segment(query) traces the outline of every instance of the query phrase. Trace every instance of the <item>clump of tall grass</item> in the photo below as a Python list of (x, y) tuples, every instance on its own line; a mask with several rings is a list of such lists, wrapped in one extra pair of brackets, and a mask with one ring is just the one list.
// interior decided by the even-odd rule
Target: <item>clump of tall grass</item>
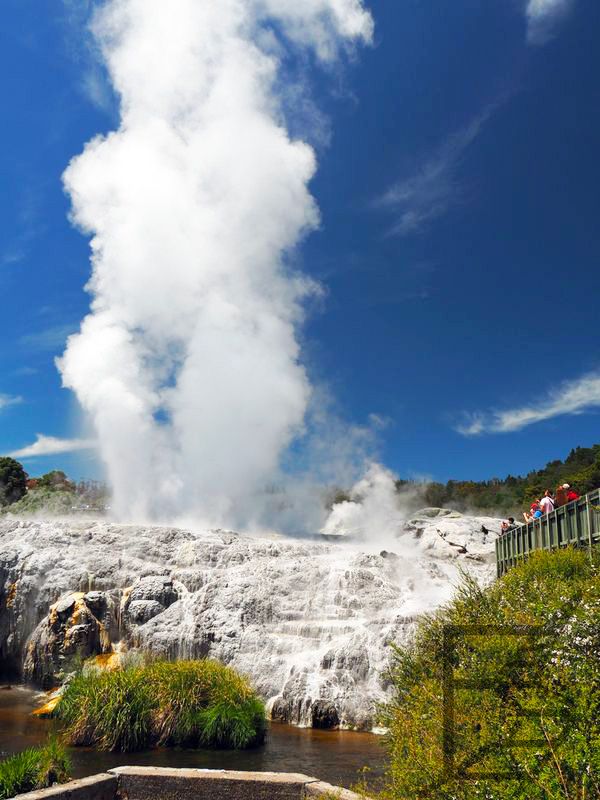
[(85, 670), (74, 677), (67, 686), (57, 710), (57, 716), (64, 724), (64, 731), (69, 742), (74, 745), (94, 746), (100, 749), (125, 752), (143, 749), (153, 745), (186, 746), (203, 746), (225, 748), (244, 748), (263, 742), (265, 730), (265, 707), (246, 680), (232, 669), (210, 660), (172, 662), (156, 661), (145, 664), (132, 663), (113, 671)]
[(48, 787), (55, 783), (62, 783), (69, 780), (71, 765), (65, 748), (57, 739), (51, 738), (44, 746), (23, 751), (0, 762), (0, 800), (5, 800), (19, 794), (34, 790)]

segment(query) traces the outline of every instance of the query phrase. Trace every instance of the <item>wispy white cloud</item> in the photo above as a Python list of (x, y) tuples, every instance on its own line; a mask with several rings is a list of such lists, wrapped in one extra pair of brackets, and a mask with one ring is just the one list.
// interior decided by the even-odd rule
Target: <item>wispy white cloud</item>
[(454, 427), (457, 432), (465, 436), (476, 436), (484, 432), (485, 428), (485, 418), (484, 414), (477, 412), (471, 413), (466, 411), (463, 415), (463, 421), (455, 425)]
[(79, 90), (95, 107), (111, 116), (116, 113), (117, 103), (109, 79), (90, 31), (90, 23), (99, 3), (95, 0), (63, 0), (63, 20), (66, 33), (65, 40), (65, 46), (71, 58), (78, 68), (79, 80)]
[(529, 43), (536, 45), (543, 45), (555, 35), (557, 24), (565, 18), (574, 4), (574, 0), (528, 0), (526, 8), (527, 26), (527, 36)]
[(115, 100), (109, 82), (104, 74), (98, 66), (93, 63), (89, 65), (83, 76), (81, 85), (84, 93), (94, 106), (107, 114), (113, 114), (115, 110)]
[(41, 351), (58, 351), (63, 349), (66, 343), (67, 337), (75, 332), (77, 326), (67, 324), (53, 326), (24, 335), (19, 339), (19, 343), (23, 346), (29, 349)]
[(390, 233), (394, 235), (404, 236), (420, 232), (428, 224), (446, 214), (451, 207), (462, 200), (463, 194), (462, 187), (456, 175), (465, 154), (495, 110), (496, 105), (490, 105), (464, 127), (454, 133), (445, 140), (434, 155), (425, 160), (416, 172), (395, 182), (378, 201), (378, 205), (388, 208), (393, 212), (396, 218)]
[(27, 255), (26, 250), (18, 246), (11, 246), (0, 255), (0, 266), (9, 266), (23, 261)]
[(370, 413), (368, 416), (368, 422), (371, 427), (375, 430), (384, 430), (391, 426), (393, 422), (392, 418), (378, 413)]
[(32, 376), (38, 374), (39, 370), (35, 368), (28, 365), (24, 365), (16, 369), (14, 372), (15, 375), (27, 377)]
[(517, 431), (536, 423), (563, 415), (579, 415), (600, 406), (600, 371), (587, 374), (576, 380), (562, 383), (558, 388), (550, 392), (537, 403), (502, 411), (494, 410), (487, 412), (478, 412), (466, 415), (463, 423), (454, 427), (457, 431), (466, 436), (474, 436), (486, 433), (508, 433)]
[(94, 448), (96, 443), (92, 440), (84, 439), (64, 439), (38, 434), (34, 443), (12, 452), (8, 454), (14, 458), (31, 458), (80, 451)]
[(0, 411), (8, 407), (22, 403), (23, 401), (22, 397), (5, 394), (0, 393)]
[(25, 186), (20, 188), (13, 199), (15, 208), (13, 223), (6, 229), (11, 231), (11, 241), (4, 242), (0, 253), (0, 266), (9, 267), (24, 261), (29, 257), (33, 242), (45, 231), (42, 208), (45, 188), (43, 182), (25, 175), (22, 182)]

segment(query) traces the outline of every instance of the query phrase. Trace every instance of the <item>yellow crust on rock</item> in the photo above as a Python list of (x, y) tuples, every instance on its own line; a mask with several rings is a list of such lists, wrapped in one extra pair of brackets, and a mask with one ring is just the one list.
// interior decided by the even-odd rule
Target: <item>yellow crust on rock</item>
[(61, 696), (58, 694), (53, 695), (44, 705), (37, 709), (32, 712), (32, 715), (38, 717), (42, 718), (51, 717), (57, 706), (60, 701)]

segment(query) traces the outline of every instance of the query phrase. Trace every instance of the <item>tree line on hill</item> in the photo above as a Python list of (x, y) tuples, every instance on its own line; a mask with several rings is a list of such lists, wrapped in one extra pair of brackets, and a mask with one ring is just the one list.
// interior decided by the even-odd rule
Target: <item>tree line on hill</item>
[[(543, 495), (545, 489), (554, 490), (558, 485), (567, 483), (575, 488), (581, 495), (600, 487), (600, 443), (589, 447), (575, 447), (563, 461), (559, 459), (549, 462), (543, 469), (532, 471), (525, 476), (508, 475), (505, 479), (495, 478), (485, 481), (450, 480), (446, 483), (433, 482), (425, 483), (399, 479), (395, 482), (398, 493), (411, 494), (413, 506), (449, 507), (461, 511), (472, 510), (497, 514), (504, 514), (528, 508), (533, 500)], [(68, 493), (80, 503), (95, 506), (100, 505), (107, 501), (109, 494), (106, 484), (96, 481), (71, 481), (62, 470), (54, 470), (35, 478), (30, 478), (20, 463), (9, 457), (0, 457), (0, 508), (15, 504), (29, 492), (35, 492), (41, 498), (42, 494), (61, 492)], [(327, 496), (327, 506), (346, 500), (360, 499), (341, 489), (333, 489)]]
[[(427, 505), (438, 507), (449, 507), (462, 511), (470, 509), (483, 510), (492, 510), (503, 513), (528, 508), (533, 500), (542, 497), (546, 489), (555, 490), (557, 486), (567, 483), (578, 491), (582, 495), (600, 487), (600, 444), (596, 444), (591, 447), (577, 447), (572, 449), (564, 461), (558, 459), (550, 462), (542, 469), (533, 471), (524, 476), (516, 476), (508, 475), (505, 479), (495, 478), (485, 481), (468, 481), (450, 480), (445, 484), (434, 482), (427, 484), (424, 490), (424, 499)], [(397, 485), (400, 488), (408, 482), (400, 481)]]
[[(582, 495), (600, 487), (600, 443), (589, 447), (575, 447), (563, 461), (559, 459), (550, 462), (542, 469), (532, 471), (524, 476), (508, 475), (505, 479), (497, 478), (483, 481), (461, 480), (450, 480), (446, 483), (417, 481), (402, 479), (395, 480), (397, 493), (402, 496), (402, 505), (412, 512), (425, 506), (450, 508), (463, 512), (488, 513), (492, 516), (505, 516), (511, 513), (520, 515), (519, 510), (528, 510), (533, 500), (542, 497), (546, 489), (554, 490), (566, 482)], [(326, 506), (331, 509), (333, 505), (346, 501), (360, 501), (360, 497), (338, 486), (326, 494)]]

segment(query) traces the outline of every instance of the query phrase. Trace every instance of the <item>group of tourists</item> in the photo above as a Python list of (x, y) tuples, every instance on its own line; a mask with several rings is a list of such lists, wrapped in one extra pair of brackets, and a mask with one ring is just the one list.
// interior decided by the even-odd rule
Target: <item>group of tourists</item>
[(530, 511), (523, 514), (525, 522), (529, 522), (553, 511), (557, 508), (578, 499), (580, 496), (578, 492), (571, 488), (569, 484), (566, 483), (559, 486), (554, 494), (550, 490), (546, 490), (543, 497), (538, 500), (534, 500), (531, 506)]
[[(524, 512), (523, 516), (526, 523), (536, 520), (553, 511), (557, 508), (580, 498), (580, 494), (569, 485), (566, 483), (559, 486), (553, 494), (551, 490), (547, 489), (542, 497), (533, 501), (529, 512)], [(516, 529), (521, 523), (517, 523), (513, 517), (507, 517), (509, 518), (501, 523), (501, 534)]]

